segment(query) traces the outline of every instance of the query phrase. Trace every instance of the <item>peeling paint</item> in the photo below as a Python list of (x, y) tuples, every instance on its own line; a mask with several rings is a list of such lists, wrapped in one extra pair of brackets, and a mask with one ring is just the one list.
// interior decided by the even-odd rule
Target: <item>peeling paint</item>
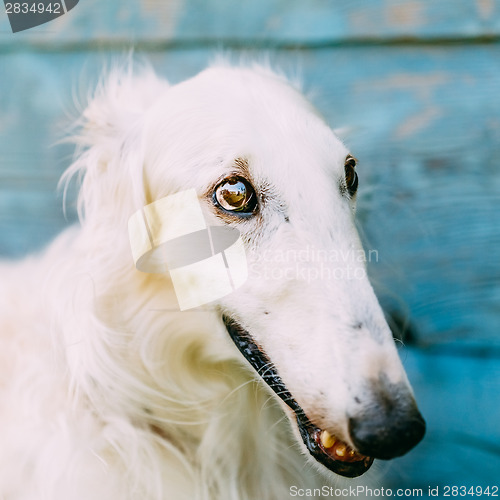
[(396, 130), (396, 137), (401, 139), (406, 138), (415, 134), (429, 126), (431, 122), (443, 114), (441, 110), (437, 107), (430, 107), (418, 113), (411, 116), (398, 126)]
[(376, 81), (364, 81), (356, 85), (356, 91), (361, 92), (365, 92), (367, 88), (374, 90), (383, 91), (406, 90), (415, 92), (420, 99), (427, 100), (432, 96), (432, 93), (436, 86), (443, 85), (450, 81), (451, 75), (444, 73), (430, 73), (425, 75), (409, 73), (397, 73)]
[(484, 20), (492, 19), (491, 18), (495, 9), (495, 0), (477, 0), (476, 5), (477, 3), (477, 8), (479, 16)]
[(395, 25), (399, 27), (412, 28), (416, 28), (420, 27), (426, 23), (424, 12), (424, 6), (422, 2), (411, 1), (402, 3), (400, 2), (395, 2), (391, 0), (386, 2), (385, 11), (386, 23), (390, 25)]
[(347, 25), (352, 27), (350, 29), (357, 33), (363, 33), (366, 35), (374, 33), (374, 27), (381, 25), (380, 10), (372, 7), (360, 8), (347, 14)]
[(168, 36), (173, 34), (181, 11), (185, 4), (184, 0), (169, 0), (165, 1), (151, 0), (142, 0), (143, 7), (142, 11), (149, 16), (157, 20), (162, 27), (163, 35), (168, 37)]

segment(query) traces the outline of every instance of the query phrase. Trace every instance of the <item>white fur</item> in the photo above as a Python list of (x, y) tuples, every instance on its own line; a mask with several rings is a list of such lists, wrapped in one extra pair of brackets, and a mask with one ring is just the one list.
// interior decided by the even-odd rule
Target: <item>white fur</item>
[[(406, 380), (383, 315), (366, 277), (350, 278), (348, 272), (364, 271), (366, 265), (352, 257), (361, 248), (353, 220), (354, 205), (340, 189), (347, 150), (303, 96), (282, 77), (263, 67), (237, 68), (220, 65), (173, 87), (146, 69), (133, 76), (131, 69), (110, 72), (83, 114), (76, 161), (65, 175), (82, 177), (80, 196), (81, 227), (67, 230), (39, 257), (0, 266), (0, 500), (77, 500), (174, 499), (265, 500), (289, 498), (289, 486), (318, 487), (337, 481), (334, 475), (313, 461), (296, 435), (296, 424), (235, 348), (221, 322), (221, 311), (228, 313), (248, 329), (270, 357), (290, 391), (311, 418), (349, 443), (344, 413), (355, 405), (353, 395), (363, 381), (383, 371), (391, 381)], [(266, 194), (266, 202), (258, 218), (231, 223), (241, 231), (249, 258), (250, 278), (242, 288), (211, 307), (180, 313), (168, 275), (142, 274), (133, 267), (126, 222), (138, 208), (179, 190), (196, 188), (208, 223), (221, 223), (206, 191), (219, 179), (233, 171), (235, 158), (247, 160), (253, 184)], [(341, 258), (325, 267), (347, 273), (339, 279), (307, 279), (289, 272), (293, 258), (279, 259), (281, 250), (303, 251), (307, 249), (344, 251)], [(298, 266), (316, 270), (320, 264), (307, 256)], [(364, 327), (353, 336), (351, 327), (360, 321)]]

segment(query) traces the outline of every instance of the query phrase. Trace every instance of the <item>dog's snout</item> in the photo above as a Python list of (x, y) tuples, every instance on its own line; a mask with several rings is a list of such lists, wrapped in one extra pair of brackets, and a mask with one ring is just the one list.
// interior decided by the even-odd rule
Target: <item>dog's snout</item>
[(403, 455), (420, 442), (425, 433), (425, 422), (417, 407), (414, 398), (408, 391), (399, 390), (390, 395), (386, 391), (381, 391), (371, 394), (369, 400), (362, 411), (355, 415), (350, 417), (348, 421), (350, 437), (359, 452), (372, 457), (382, 459), (389, 459)]

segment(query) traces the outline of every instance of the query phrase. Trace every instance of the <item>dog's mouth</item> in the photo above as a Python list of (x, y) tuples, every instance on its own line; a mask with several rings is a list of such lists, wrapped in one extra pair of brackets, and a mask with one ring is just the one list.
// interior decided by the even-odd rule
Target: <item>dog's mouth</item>
[(240, 351), (261, 377), (280, 398), (294, 411), (301, 436), (304, 443), (311, 455), (320, 463), (333, 472), (340, 475), (353, 478), (361, 475), (369, 469), (373, 462), (373, 458), (360, 454), (338, 438), (327, 431), (319, 428), (313, 424), (285, 386), (277, 372), (273, 369), (269, 359), (257, 346), (248, 332), (235, 321), (224, 314), (222, 319), (230, 336)]

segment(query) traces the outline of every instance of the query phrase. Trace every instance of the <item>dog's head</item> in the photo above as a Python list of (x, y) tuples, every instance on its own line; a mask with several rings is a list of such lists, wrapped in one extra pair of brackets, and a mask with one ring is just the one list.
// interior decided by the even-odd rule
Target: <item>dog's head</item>
[[(109, 142), (116, 129), (124, 129), (114, 151), (114, 168), (129, 169), (135, 185), (124, 183), (121, 194), (102, 192), (101, 204), (114, 198), (130, 201), (123, 209), (127, 218), (138, 204), (146, 204), (182, 190), (195, 188), (208, 224), (234, 227), (240, 232), (248, 260), (248, 279), (238, 290), (214, 303), (229, 334), (242, 354), (282, 401), (301, 442), (318, 462), (338, 474), (353, 477), (366, 472), (374, 458), (388, 459), (404, 454), (421, 440), (425, 427), (397, 353), (393, 337), (366, 274), (366, 263), (354, 221), (357, 184), (356, 160), (300, 92), (282, 78), (263, 68), (244, 69), (220, 66), (206, 70), (194, 78), (173, 86), (164, 85), (151, 75), (123, 84), (117, 81), (106, 101), (95, 99), (88, 111), (94, 124), (93, 141)], [(137, 155), (120, 165), (125, 148)], [(114, 106), (115, 123), (110, 123), (106, 107)], [(132, 111), (121, 119), (122, 107)]]

